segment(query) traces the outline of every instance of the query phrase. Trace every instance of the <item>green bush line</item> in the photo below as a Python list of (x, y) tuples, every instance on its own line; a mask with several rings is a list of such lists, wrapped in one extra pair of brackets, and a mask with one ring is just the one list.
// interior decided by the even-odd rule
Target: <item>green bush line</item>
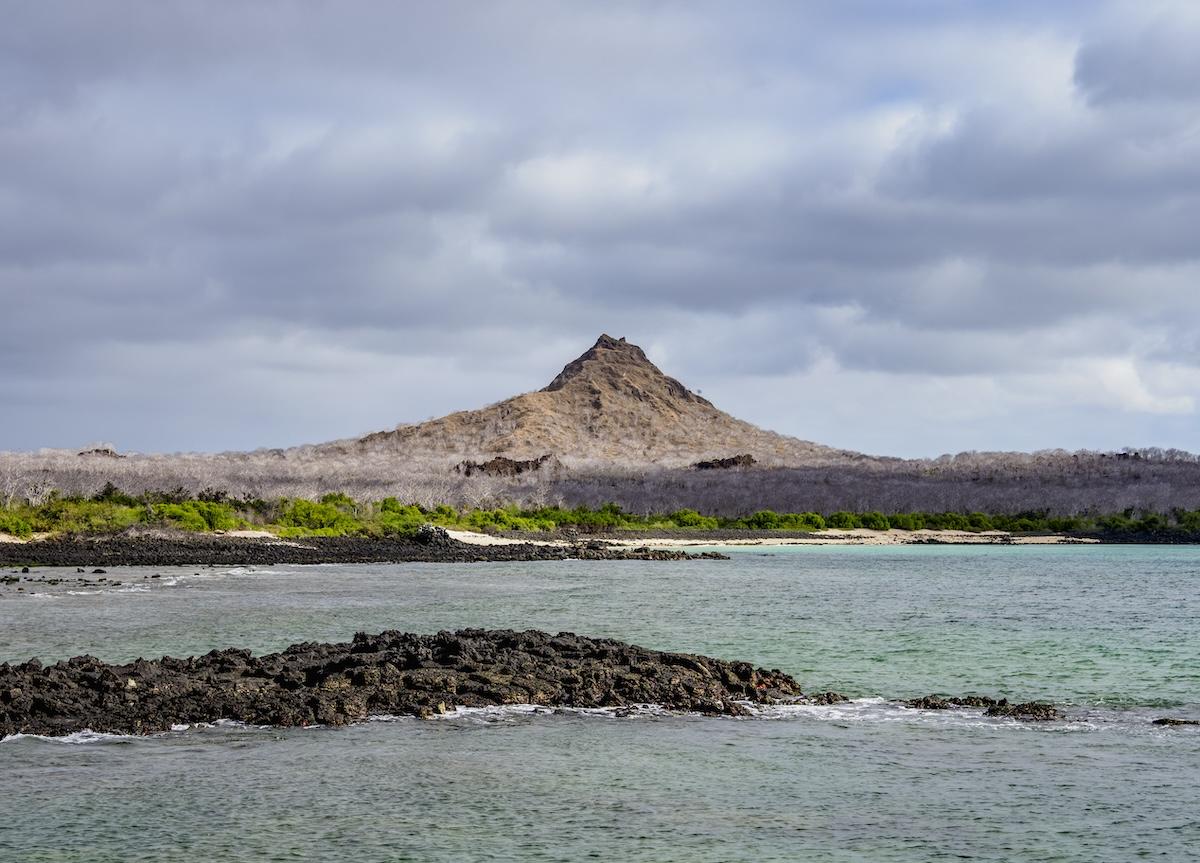
[(374, 502), (358, 502), (343, 494), (328, 494), (320, 499), (234, 500), (221, 492), (207, 490), (193, 498), (181, 490), (129, 496), (110, 484), (93, 498), (63, 497), (54, 494), (39, 506), (24, 502), (0, 509), (0, 532), (27, 538), (35, 533), (111, 533), (135, 526), (169, 526), (193, 532), (224, 531), (243, 528), (265, 529), (284, 537), (357, 535), (366, 536), (408, 536), (425, 523), (480, 532), (520, 531), (537, 532), (571, 529), (589, 533), (617, 530), (651, 531), (698, 530), (819, 531), (829, 529), (1003, 531), (1017, 533), (1061, 533), (1121, 537), (1146, 536), (1195, 540), (1200, 538), (1200, 511), (1177, 510), (1167, 513), (1125, 511), (1118, 514), (1061, 517), (1042, 512), (1007, 514), (836, 512), (825, 515), (812, 512), (782, 513), (764, 509), (742, 517), (708, 516), (688, 508), (665, 514), (637, 515), (611, 502), (596, 509), (548, 507), (525, 509), (512, 506), (489, 509), (457, 510), (446, 505), (426, 508), (389, 498)]

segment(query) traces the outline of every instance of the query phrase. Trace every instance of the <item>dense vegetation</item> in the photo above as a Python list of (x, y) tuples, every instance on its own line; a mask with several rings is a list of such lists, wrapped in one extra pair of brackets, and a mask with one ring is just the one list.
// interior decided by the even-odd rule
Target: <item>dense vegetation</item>
[(91, 498), (110, 482), (135, 495), (179, 487), (197, 498), (205, 488), (225, 489), (233, 499), (315, 499), (339, 491), (361, 501), (391, 498), (433, 509), (443, 503), (459, 509), (487, 509), (513, 503), (528, 511), (548, 506), (599, 508), (611, 501), (635, 513), (672, 513), (687, 507), (708, 515), (739, 517), (763, 508), (783, 512), (1001, 513), (1043, 512), (1057, 516), (1093, 516), (1098, 513), (1169, 513), (1200, 508), (1200, 455), (1150, 449), (1122, 452), (965, 453), (928, 460), (857, 458), (791, 466), (774, 465), (764, 456), (754, 468), (698, 471), (683, 467), (580, 460), (558, 453), (559, 468), (505, 476), (455, 471), (456, 460), (383, 453), (304, 448), (210, 455), (79, 455), (75, 452), (0, 453), (0, 509), (18, 501), (46, 502), (50, 493)]
[(1121, 513), (1089, 516), (1056, 516), (1036, 511), (1005, 514), (938, 512), (884, 513), (880, 512), (782, 513), (764, 509), (739, 517), (718, 517), (687, 509), (658, 514), (634, 514), (611, 502), (595, 508), (548, 506), (530, 509), (515, 507), (457, 509), (446, 505), (428, 508), (389, 497), (375, 502), (356, 501), (343, 493), (326, 494), (318, 500), (244, 498), (236, 501), (223, 492), (208, 490), (193, 498), (182, 490), (128, 495), (110, 484), (90, 498), (49, 495), (43, 503), (15, 502), (0, 508), (0, 532), (25, 537), (38, 533), (107, 533), (137, 526), (171, 527), (195, 532), (264, 529), (283, 537), (356, 535), (373, 536), (407, 536), (426, 523), (481, 532), (577, 530), (586, 533), (620, 530), (651, 531), (690, 530), (819, 531), (827, 529), (1005, 531), (1016, 533), (1052, 533), (1186, 541), (1200, 540), (1200, 511), (1175, 510), (1169, 513), (1125, 511)]

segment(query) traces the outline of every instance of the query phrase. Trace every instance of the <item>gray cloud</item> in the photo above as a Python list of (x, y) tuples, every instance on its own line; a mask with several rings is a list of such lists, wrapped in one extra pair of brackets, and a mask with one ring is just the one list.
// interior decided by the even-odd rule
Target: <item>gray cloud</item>
[[(602, 329), (637, 340), (672, 373), (749, 419), (836, 445), (907, 454), (989, 447), (1043, 446), (1154, 444), (1187, 447), (1200, 384), (1199, 297), (1200, 147), (1193, 45), (1200, 21), (1186, 4), (912, 3), (763, 4), (750, 16), (722, 4), (304, 4), (130, 3), (99, 7), (65, 3), (13, 4), (0, 31), (0, 315), (0, 449), (75, 444), (104, 437), (139, 450), (250, 448), (340, 437), (486, 402), (543, 384)], [(827, 400), (819, 423), (806, 399), (766, 394), (794, 385)]]
[(1155, 101), (1194, 103), (1200, 101), (1200, 60), (1195, 47), (1200, 36), (1200, 16), (1183, 4), (1160, 10), (1148, 10), (1147, 19), (1085, 45), (1076, 58), (1075, 82), (1095, 104)]

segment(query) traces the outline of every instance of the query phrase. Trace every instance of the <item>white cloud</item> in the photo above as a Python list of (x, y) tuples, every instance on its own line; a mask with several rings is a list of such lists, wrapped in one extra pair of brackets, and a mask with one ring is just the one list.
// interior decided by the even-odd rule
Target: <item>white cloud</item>
[[(490, 401), (543, 384), (603, 329), (639, 341), (674, 374), (734, 412), (802, 437), (882, 452), (1145, 443), (1191, 447), (1200, 389), (1200, 244), (1200, 120), (1192, 46), (1200, 19), (1187, 3), (835, 4), (763, 3), (752, 16), (718, 3), (640, 5), (533, 2), (489, 10), (456, 2), (417, 9), (364, 1), (325, 7), (250, 4), (215, 16), (205, 3), (156, 4), (135, 21), (45, 3), (14, 10), (0, 41), (0, 360), (10, 379), (0, 382), (0, 447), (38, 447), (60, 432), (147, 449), (272, 445), (344, 434)], [(255, 387), (176, 384), (223, 365), (236, 365)]]

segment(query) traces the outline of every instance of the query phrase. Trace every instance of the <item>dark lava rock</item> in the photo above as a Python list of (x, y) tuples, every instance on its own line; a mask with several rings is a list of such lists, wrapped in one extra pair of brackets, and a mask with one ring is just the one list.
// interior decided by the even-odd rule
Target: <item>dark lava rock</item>
[(455, 542), (444, 528), (427, 523), (422, 525), (417, 531), (414, 538), (418, 543), (428, 546), (450, 546)]
[(1008, 717), (1028, 721), (1050, 721), (1062, 719), (1061, 713), (1051, 705), (1043, 702), (1026, 702), (1015, 704), (1010, 704), (1004, 699), (985, 710), (985, 716), (995, 716)]
[(455, 471), (469, 477), (476, 473), (493, 476), (510, 477), (517, 476), (527, 472), (538, 471), (548, 465), (555, 468), (561, 468), (559, 461), (551, 454), (544, 454), (536, 458), (527, 460), (516, 460), (502, 456), (498, 456), (482, 463), (466, 460), (456, 465)]
[(409, 538), (343, 537), (310, 537), (294, 540), (285, 540), (182, 533), (168, 536), (65, 536), (21, 544), (0, 544), (0, 563), (54, 566), (91, 566), (252, 565), (352, 563), (526, 561), (577, 559), (602, 560), (643, 560), (728, 559), (717, 553), (691, 554), (676, 550), (650, 549), (589, 548), (578, 545), (544, 545), (529, 543), (498, 545), (475, 545), (455, 541), (442, 529), (432, 526), (421, 541)]
[(932, 710), (942, 710), (949, 709), (952, 705), (949, 700), (933, 695), (923, 697), (902, 702), (904, 706), (915, 709)]
[(740, 455), (697, 462), (691, 466), (697, 470), (717, 470), (750, 467), (757, 463), (756, 459), (750, 454), (740, 454)]
[(1200, 726), (1200, 720), (1191, 720), (1168, 717), (1164, 717), (1153, 720), (1152, 724), (1159, 726), (1177, 727), (1178, 726)]
[(947, 697), (935, 695), (931, 695), (902, 702), (904, 706), (915, 709), (934, 710), (944, 710), (954, 708), (970, 708), (983, 709), (986, 716), (1008, 717), (1028, 721), (1048, 721), (1062, 718), (1061, 712), (1048, 703), (1031, 701), (1011, 705), (1007, 699), (994, 699), (983, 696)]
[(125, 665), (110, 665), (90, 656), (79, 656), (44, 668), (36, 659), (19, 665), (0, 664), (0, 737), (18, 732), (60, 735), (82, 730), (153, 734), (175, 725), (230, 719), (275, 726), (342, 725), (378, 714), (427, 716), (456, 706), (477, 707), (524, 703), (557, 706), (620, 708), (645, 703), (708, 714), (745, 715), (744, 701), (768, 703), (802, 697), (797, 681), (782, 672), (695, 655), (653, 651), (617, 641), (531, 631), (469, 629), (426, 636), (390, 631), (376, 635), (356, 634), (349, 644), (300, 643), (274, 654), (254, 658), (248, 650), (226, 649), (191, 658), (140, 659)]
[(829, 705), (848, 702), (849, 698), (839, 693), (829, 691), (818, 693), (811, 693), (804, 696), (803, 702), (807, 704), (821, 706)]

